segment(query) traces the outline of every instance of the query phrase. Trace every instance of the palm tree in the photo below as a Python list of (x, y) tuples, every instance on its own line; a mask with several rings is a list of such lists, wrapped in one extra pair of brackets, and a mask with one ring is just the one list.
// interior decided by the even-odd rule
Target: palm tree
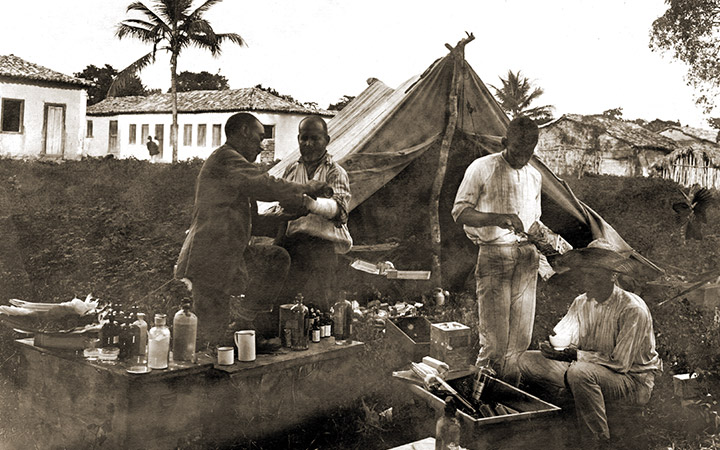
[(495, 91), (495, 95), (504, 111), (512, 118), (523, 115), (533, 119), (541, 124), (552, 120), (552, 111), (554, 107), (549, 105), (538, 107), (530, 108), (530, 104), (545, 93), (541, 87), (533, 87), (529, 79), (523, 76), (519, 70), (515, 73), (508, 69), (507, 79), (499, 77), (502, 83), (502, 88), (498, 88), (492, 85), (490, 85)]
[(147, 66), (155, 61), (155, 56), (158, 51), (167, 51), (170, 55), (172, 106), (172, 122), (171, 131), (172, 161), (177, 162), (178, 153), (177, 140), (178, 131), (177, 116), (177, 59), (182, 50), (191, 45), (208, 50), (215, 57), (221, 54), (221, 42), (228, 40), (240, 46), (246, 45), (242, 37), (234, 33), (215, 33), (209, 22), (202, 17), (207, 10), (223, 0), (205, 0), (198, 8), (192, 9), (193, 0), (155, 0), (152, 7), (147, 6), (141, 1), (132, 2), (127, 8), (127, 12), (136, 12), (138, 17), (124, 20), (118, 25), (116, 36), (121, 39), (127, 36), (152, 44), (152, 51), (143, 56), (119, 73), (108, 93), (110, 97), (125, 84), (128, 79)]

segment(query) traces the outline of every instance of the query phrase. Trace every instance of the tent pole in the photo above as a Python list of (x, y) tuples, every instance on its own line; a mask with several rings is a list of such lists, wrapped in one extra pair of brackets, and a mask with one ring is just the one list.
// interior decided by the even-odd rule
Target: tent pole
[(461, 40), (454, 48), (448, 44), (444, 44), (450, 51), (453, 62), (453, 73), (448, 101), (448, 108), (449, 118), (442, 141), (439, 154), (438, 169), (432, 185), (430, 200), (430, 225), (432, 258), (431, 269), (431, 280), (435, 286), (442, 287), (442, 274), (441, 257), (442, 245), (440, 223), (439, 202), (447, 168), (449, 151), (456, 128), (458, 115), (458, 99), (459, 87), (462, 80), (460, 73), (464, 56), (464, 46), (475, 38), (472, 33), (466, 33), (467, 37)]

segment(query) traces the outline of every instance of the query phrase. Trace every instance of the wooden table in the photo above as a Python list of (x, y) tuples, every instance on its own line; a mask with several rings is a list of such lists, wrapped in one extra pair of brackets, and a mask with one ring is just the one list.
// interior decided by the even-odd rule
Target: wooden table
[(22, 360), (17, 378), (19, 386), (19, 413), (27, 417), (38, 430), (33, 435), (37, 448), (96, 448), (169, 449), (197, 442), (236, 442), (245, 438), (267, 436), (299, 424), (306, 419), (346, 405), (360, 396), (360, 391), (347, 388), (340, 380), (348, 380), (358, 369), (358, 357), (365, 345), (359, 341), (341, 347), (326, 339), (301, 352), (284, 351), (274, 355), (258, 355), (255, 362), (237, 362), (231, 366), (216, 365), (214, 355), (197, 353), (197, 364), (171, 364), (168, 369), (152, 371), (146, 374), (129, 374), (124, 363), (111, 364), (87, 361), (74, 352), (36, 347), (32, 338), (16, 340)]

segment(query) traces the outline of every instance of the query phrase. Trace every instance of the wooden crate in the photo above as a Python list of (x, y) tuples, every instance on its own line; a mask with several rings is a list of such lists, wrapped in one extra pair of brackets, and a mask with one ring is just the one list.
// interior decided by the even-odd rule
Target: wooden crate
[(406, 365), (410, 362), (420, 362), (424, 356), (430, 355), (430, 332), (431, 324), (425, 317), (406, 317), (386, 321), (386, 337), (399, 347), (399, 364)]
[[(481, 400), (485, 402), (499, 402), (519, 412), (515, 414), (499, 415), (494, 417), (480, 418), (468, 414), (463, 411), (458, 411), (461, 421), (461, 445), (470, 449), (523, 448), (562, 448), (559, 443), (564, 441), (560, 414), (561, 408), (523, 391), (499, 379), (490, 377), (482, 396)], [(435, 420), (444, 410), (444, 394), (442, 399), (420, 385), (408, 385), (412, 393), (435, 412), (429, 414), (428, 420)], [(448, 383), (466, 398), (471, 398), (472, 375), (467, 370), (449, 377)]]
[(466, 370), (468, 365), (472, 364), (471, 331), (469, 327), (457, 322), (445, 322), (432, 324), (430, 334), (430, 356), (448, 364), (451, 370)]

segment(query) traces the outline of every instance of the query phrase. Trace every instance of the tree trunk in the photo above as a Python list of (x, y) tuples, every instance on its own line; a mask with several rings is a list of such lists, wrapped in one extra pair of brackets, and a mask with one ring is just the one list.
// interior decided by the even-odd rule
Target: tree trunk
[(170, 137), (172, 149), (172, 162), (177, 164), (178, 158), (178, 125), (177, 118), (178, 114), (177, 103), (177, 53), (173, 50), (171, 54), (171, 88), (172, 110), (172, 118), (171, 133)]
[(448, 101), (448, 109), (449, 117), (441, 145), (437, 172), (432, 184), (429, 209), (432, 260), (431, 267), (431, 278), (435, 286), (442, 287), (442, 268), (441, 263), (442, 241), (440, 222), (439, 202), (446, 173), (449, 151), (456, 128), (458, 112), (458, 97), (459, 85), (462, 81), (462, 62), (464, 58), (464, 46), (475, 38), (471, 33), (467, 38), (460, 41), (454, 49), (446, 43), (446, 47), (450, 49), (453, 60), (453, 73)]

